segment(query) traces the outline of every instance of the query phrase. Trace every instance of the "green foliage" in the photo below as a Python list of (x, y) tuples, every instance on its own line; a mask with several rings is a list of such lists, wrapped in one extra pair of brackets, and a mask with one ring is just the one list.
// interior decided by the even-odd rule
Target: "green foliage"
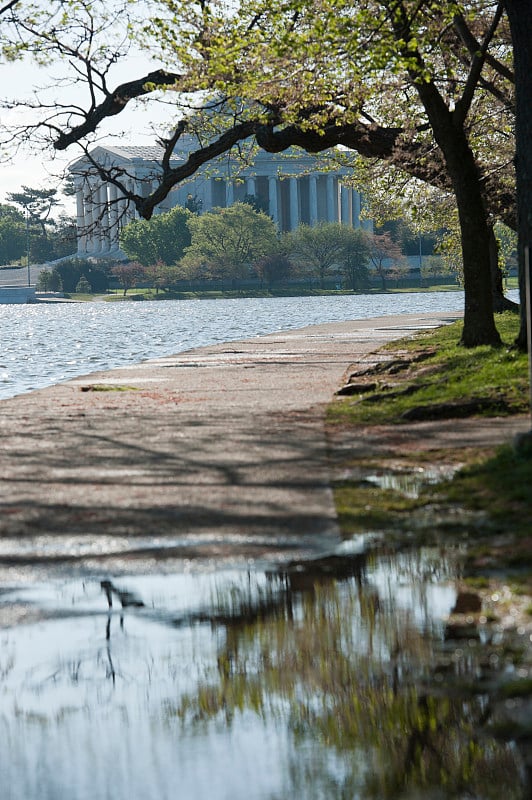
[(58, 292), (62, 291), (62, 282), (59, 273), (55, 270), (41, 270), (38, 277), (36, 287), (37, 291), (52, 292)]
[(424, 281), (430, 281), (437, 277), (452, 274), (456, 275), (456, 272), (451, 270), (451, 265), (447, 259), (445, 259), (440, 255), (430, 255), (428, 256), (422, 256), (421, 263), (421, 275)]
[(192, 240), (183, 260), (184, 265), (191, 268), (198, 274), (221, 279), (247, 277), (251, 272), (253, 265), (262, 258), (275, 252), (278, 247), (277, 231), (274, 223), (265, 213), (255, 211), (248, 203), (237, 203), (227, 208), (220, 208), (189, 220)]
[(32, 262), (41, 263), (48, 261), (53, 260), (55, 256), (55, 251), (53, 242), (49, 238), (42, 235), (37, 235), (30, 238), (30, 258)]
[(48, 238), (52, 244), (53, 248), (53, 259), (59, 259), (71, 256), (76, 252), (77, 246), (77, 233), (75, 220), (62, 215), (48, 234)]
[(345, 237), (345, 241), (342, 266), (341, 267), (347, 286), (354, 291), (363, 291), (368, 287), (369, 275), (369, 270), (368, 268), (371, 249), (371, 237), (362, 230), (348, 228)]
[(387, 289), (387, 281), (391, 279), (397, 279), (406, 272), (408, 268), (399, 245), (394, 240), (389, 232), (387, 231), (381, 233), (376, 233), (371, 237), (369, 249), (369, 261), (371, 266), (372, 272), (380, 278), (383, 290)]
[(146, 269), (146, 278), (156, 290), (170, 291), (175, 288), (181, 281), (187, 277), (186, 270), (179, 267), (168, 266), (163, 264), (157, 264)]
[(0, 219), (8, 219), (17, 222), (24, 223), (25, 219), (24, 214), (19, 211), (15, 206), (8, 204), (0, 204)]
[(254, 265), (254, 269), (256, 274), (266, 285), (270, 287), (278, 281), (288, 278), (291, 272), (291, 263), (287, 255), (280, 250), (280, 251), (265, 256), (257, 260)]
[(146, 270), (144, 266), (137, 262), (131, 262), (127, 263), (121, 263), (116, 265), (111, 268), (111, 273), (118, 281), (123, 288), (123, 295), (126, 296), (127, 290), (136, 286), (140, 282), (146, 279)]
[(380, 233), (389, 232), (392, 238), (399, 246), (403, 254), (407, 256), (417, 256), (421, 253), (422, 256), (429, 256), (433, 254), (436, 243), (437, 232), (432, 231), (426, 232), (416, 231), (411, 223), (404, 219), (401, 218), (397, 219), (390, 219), (384, 222), (375, 232)]
[(351, 288), (355, 289), (363, 285), (367, 278), (367, 262), (369, 251), (367, 238), (361, 230), (354, 230), (338, 223), (320, 222), (317, 226), (302, 225), (285, 237), (286, 245), (291, 258), (298, 266), (301, 271), (316, 275), (319, 279), (321, 288), (323, 288), (327, 275), (345, 273)]
[(33, 222), (40, 226), (43, 237), (47, 236), (46, 224), (51, 218), (52, 209), (60, 203), (57, 197), (58, 191), (56, 188), (47, 189), (35, 188), (23, 186), (21, 192), (10, 193), (7, 195), (9, 200), (23, 208)]
[(463, 286), (464, 274), (462, 250), (460, 240), (459, 233), (456, 224), (449, 229), (443, 231), (437, 236), (436, 253), (441, 256), (444, 265), (445, 271), (456, 275), (459, 282)]
[(92, 289), (90, 284), (83, 274), (76, 286), (75, 291), (76, 293), (80, 293), (84, 294), (91, 293)]
[(197, 214), (201, 213), (202, 207), (202, 201), (195, 195), (189, 194), (185, 204), (185, 208), (192, 213)]
[(166, 265), (171, 265), (177, 263), (183, 255), (186, 248), (190, 245), (191, 237), (188, 222), (191, 217), (191, 212), (180, 207), (176, 207), (168, 212), (156, 215), (149, 220), (137, 220), (130, 222), (120, 233), (120, 245), (129, 258), (145, 266), (152, 266), (159, 263)]
[(494, 232), (498, 243), (499, 251), (499, 264), (504, 274), (507, 274), (509, 268), (517, 268), (517, 233), (502, 223), (496, 223), (494, 227)]
[(4, 212), (5, 209), (10, 207), (2, 206), (2, 210), (0, 210), (0, 263), (4, 264), (8, 264), (20, 259), (25, 255), (27, 243), (25, 222), (22, 216), (14, 208), (15, 214), (8, 211)]
[(63, 290), (67, 293), (71, 293), (76, 292), (76, 288), (82, 276), (88, 281), (92, 292), (103, 292), (107, 290), (109, 283), (109, 273), (111, 265), (103, 261), (95, 262), (89, 260), (73, 258), (62, 262), (56, 265), (55, 270), (59, 275), (62, 282)]
[(40, 220), (31, 215), (26, 220), (25, 215), (14, 206), (6, 204), (0, 206), (0, 263), (8, 263), (25, 258), (29, 244), (30, 259), (34, 264), (63, 257), (68, 255), (76, 249), (76, 240), (75, 225), (68, 217), (60, 217), (58, 224), (47, 218), (44, 231)]

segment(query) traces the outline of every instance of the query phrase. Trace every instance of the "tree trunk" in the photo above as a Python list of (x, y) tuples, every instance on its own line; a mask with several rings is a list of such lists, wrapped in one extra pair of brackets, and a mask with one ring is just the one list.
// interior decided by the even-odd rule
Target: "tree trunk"
[(468, 347), (483, 345), (501, 345), (501, 340), (494, 324), (489, 240), (490, 234), (487, 216), (480, 187), (480, 178), (473, 154), (463, 131), (454, 129), (452, 135), (444, 138), (444, 142), (440, 142), (448, 167), (455, 193), (459, 215), (464, 272), (464, 323), (461, 340), (462, 344)]
[(434, 136), (443, 154), (456, 199), (460, 226), (464, 276), (464, 321), (461, 344), (468, 347), (483, 345), (499, 346), (501, 341), (494, 322), (491, 282), (490, 251), (490, 228), (481, 188), (480, 173), (468, 141), (464, 123), (454, 112), (449, 110), (433, 84), (419, 83), (416, 88), (427, 113)]
[(525, 286), (525, 247), (532, 248), (532, 149), (530, 144), (532, 140), (532, 105), (530, 101), (532, 94), (532, 0), (506, 0), (505, 6), (510, 26), (513, 48), (516, 95), (516, 154), (515, 158), (518, 231), (519, 269), (519, 283), (521, 303), (521, 321), (520, 330), (516, 343), (520, 349), (527, 350), (527, 328)]
[(467, 107), (462, 108), (460, 100), (452, 111), (442, 96), (435, 82), (419, 75), (426, 68), (411, 28), (410, 17), (405, 3), (393, 1), (386, 4), (397, 43), (404, 58), (413, 64), (407, 68), (413, 84), (423, 105), (435, 139), (443, 155), (456, 200), (460, 225), (464, 275), (464, 321), (461, 344), (468, 347), (483, 345), (501, 345), (501, 340), (494, 323), (491, 282), (488, 217), (481, 189), (480, 173), (467, 137), (465, 122)]
[(499, 263), (499, 245), (494, 232), (493, 226), (489, 226), (490, 238), (489, 244), (490, 248), (491, 286), (492, 290), (493, 309), (495, 313), (501, 313), (505, 311), (511, 311), (515, 313), (519, 313), (519, 305), (508, 298), (504, 296), (503, 275)]

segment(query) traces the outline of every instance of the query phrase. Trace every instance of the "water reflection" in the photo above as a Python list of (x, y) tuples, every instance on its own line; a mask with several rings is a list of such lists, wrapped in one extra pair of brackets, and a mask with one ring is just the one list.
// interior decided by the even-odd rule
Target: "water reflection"
[(174, 574), (60, 581), (38, 585), (6, 587), (0, 595), (1, 642), (0, 769), (4, 800), (131, 798), (257, 798), (467, 798), (528, 798), (524, 748), (494, 732), (501, 712), (500, 688), (514, 668), (508, 640), (471, 616), (466, 639), (445, 622), (457, 601), (455, 582), (460, 554), (428, 550), (394, 556), (334, 555), (311, 562), (294, 561), (277, 570), (198, 569)]

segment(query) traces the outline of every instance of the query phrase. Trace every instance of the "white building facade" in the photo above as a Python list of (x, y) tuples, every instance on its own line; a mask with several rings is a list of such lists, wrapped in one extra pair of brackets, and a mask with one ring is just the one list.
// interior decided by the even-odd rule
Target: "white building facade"
[[(361, 221), (361, 195), (347, 184), (348, 168), (332, 170), (317, 158), (299, 151), (276, 155), (259, 151), (251, 163), (244, 164), (240, 159), (225, 158), (206, 165), (191, 178), (175, 187), (155, 211), (161, 214), (178, 205), (185, 206), (192, 197), (203, 212), (219, 207), (227, 207), (249, 196), (255, 197), (258, 204), (274, 221), (280, 231), (290, 231), (302, 224), (314, 226), (321, 222), (336, 222), (353, 227), (372, 228), (370, 220)], [(114, 184), (105, 182), (99, 177), (95, 164), (114, 172), (130, 192), (146, 197), (156, 188), (161, 170), (162, 149), (155, 147), (100, 147), (90, 152), (90, 159), (81, 159), (70, 166), (70, 172), (76, 186), (78, 257), (120, 257), (119, 240), (121, 228), (138, 216), (134, 205)], [(185, 149), (175, 154), (175, 164), (187, 158)]]

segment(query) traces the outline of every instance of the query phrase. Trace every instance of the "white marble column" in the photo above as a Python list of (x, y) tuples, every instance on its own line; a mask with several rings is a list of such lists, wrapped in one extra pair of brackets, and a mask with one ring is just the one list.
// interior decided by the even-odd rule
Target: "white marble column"
[(210, 211), (213, 207), (213, 178), (207, 178), (205, 183), (204, 196), (202, 210), (205, 211)]
[(357, 191), (353, 190), (352, 197), (352, 205), (353, 210), (352, 212), (353, 224), (356, 229), (361, 227), (360, 215), (361, 205), (360, 199), (360, 195)]
[(101, 209), (100, 192), (100, 179), (98, 178), (93, 180), (91, 187), (92, 205), (92, 244), (93, 242), (92, 251), (95, 254), (100, 254), (102, 247)]
[(79, 181), (76, 184), (76, 208), (77, 214), (76, 218), (77, 238), (77, 253), (83, 253), (86, 251), (86, 241), (85, 218), (84, 198), (83, 187), (83, 182)]
[(346, 186), (342, 184), (339, 184), (339, 190), (341, 201), (341, 224), (351, 227), (351, 218), (349, 212), (349, 199), (350, 189)]
[(290, 230), (294, 230), (298, 227), (299, 221), (299, 213), (298, 190), (298, 179), (293, 177), (289, 179), (289, 196), (290, 218)]
[(315, 226), (318, 221), (318, 209), (317, 186), (317, 176), (312, 174), (309, 178), (309, 211), (310, 225)]
[(107, 253), (110, 249), (110, 233), (108, 197), (108, 188), (107, 183), (102, 183), (99, 190), (100, 214), (100, 233), (101, 251)]
[[(362, 228), (369, 233), (373, 235), (374, 229), (374, 224), (372, 219), (363, 218), (361, 222)], [(361, 195), (360, 200), (362, 212), (366, 206), (365, 200), (363, 195)]]
[(246, 192), (248, 196), (252, 196), (255, 197), (256, 195), (256, 182), (254, 177), (248, 177), (246, 181)]
[(110, 184), (109, 189), (109, 232), (110, 250), (116, 250), (119, 245), (119, 205), (118, 192), (117, 188), (114, 184)]
[(269, 197), (269, 214), (277, 226), (279, 223), (278, 203), (277, 196), (277, 177), (268, 177)]
[(94, 235), (93, 212), (93, 199), (90, 181), (86, 179), (84, 186), (84, 226), (83, 226), (85, 238), (85, 252), (90, 253), (94, 252)]
[(338, 220), (335, 204), (334, 191), (334, 176), (329, 173), (326, 177), (326, 218), (328, 222), (334, 222)]
[[(136, 216), (136, 209), (133, 201), (127, 198), (125, 200), (125, 205), (124, 226), (135, 220)], [(131, 178), (126, 181), (126, 187), (127, 191), (131, 194), (135, 193), (135, 180)]]
[(234, 201), (234, 185), (232, 180), (228, 179), (226, 182), (226, 207), (233, 205)]

